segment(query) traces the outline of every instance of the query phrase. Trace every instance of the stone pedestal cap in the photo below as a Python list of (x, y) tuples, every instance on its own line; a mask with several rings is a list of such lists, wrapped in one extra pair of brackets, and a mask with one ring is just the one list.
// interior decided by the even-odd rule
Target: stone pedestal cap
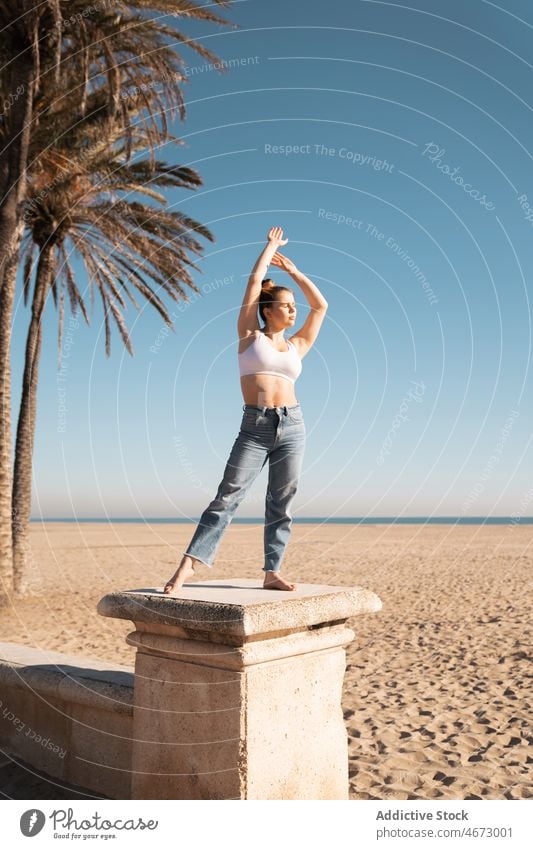
[(196, 630), (200, 639), (205, 639), (206, 632), (216, 632), (217, 636), (245, 641), (276, 632), (288, 632), (342, 622), (352, 616), (381, 610), (381, 600), (372, 592), (364, 588), (307, 584), (299, 584), (296, 591), (263, 590), (256, 579), (230, 579), (199, 582), (186, 585), (175, 596), (167, 596), (158, 588), (141, 588), (107, 594), (98, 604), (98, 614), (109, 617), (126, 619), (137, 623), (183, 629), (193, 638)]

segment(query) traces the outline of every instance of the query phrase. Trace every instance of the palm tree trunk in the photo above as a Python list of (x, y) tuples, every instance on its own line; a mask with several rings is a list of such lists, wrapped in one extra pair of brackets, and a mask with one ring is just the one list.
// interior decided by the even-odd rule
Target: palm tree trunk
[(19, 90), (23, 93), (12, 105), (9, 117), (9, 132), (5, 140), (5, 147), (0, 158), (0, 417), (0, 605), (4, 605), (11, 595), (13, 588), (12, 532), (12, 479), (11, 410), (11, 384), (10, 351), (13, 307), (16, 284), (18, 253), (24, 226), (20, 211), (26, 188), (26, 171), (32, 114), (32, 94), (34, 69), (32, 55), (22, 55), (13, 65), (10, 87), (13, 92)]
[(34, 67), (30, 50), (14, 62), (10, 82), (10, 88), (14, 93), (19, 89), (22, 93), (12, 105), (7, 119), (9, 128), (0, 158), (0, 286), (12, 256), (18, 251), (22, 226), (21, 215), (21, 203), (25, 197), (26, 187), (26, 171), (32, 116), (32, 96)]
[(29, 522), (31, 509), (32, 475), (32, 464), (36, 419), (38, 376), (42, 336), (42, 317), (47, 296), (50, 286), (53, 263), (53, 245), (49, 242), (45, 248), (41, 249), (37, 270), (32, 306), (32, 316), (27, 336), (22, 391), (17, 430), (13, 479), (13, 569), (14, 589), (17, 594), (22, 594), (27, 590), (32, 568), (32, 558), (29, 540)]
[(17, 259), (13, 256), (4, 274), (4, 283), (0, 290), (0, 605), (5, 604), (10, 598), (13, 588), (12, 539), (12, 450), (11, 427), (11, 368), (10, 357), (11, 323), (17, 271)]

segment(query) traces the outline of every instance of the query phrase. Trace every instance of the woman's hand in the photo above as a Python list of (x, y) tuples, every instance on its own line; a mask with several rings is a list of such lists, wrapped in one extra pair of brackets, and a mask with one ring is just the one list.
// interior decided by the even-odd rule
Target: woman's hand
[(275, 245), (276, 247), (286, 245), (289, 239), (283, 239), (283, 229), (280, 227), (272, 227), (268, 234), (268, 242)]
[(288, 273), (294, 273), (297, 269), (296, 265), (288, 258), (277, 251), (271, 259), (271, 264), (279, 267)]

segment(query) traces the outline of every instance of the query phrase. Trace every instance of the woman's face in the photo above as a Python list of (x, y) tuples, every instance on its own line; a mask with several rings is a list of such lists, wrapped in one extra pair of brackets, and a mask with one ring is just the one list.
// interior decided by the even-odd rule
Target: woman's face
[(281, 292), (273, 304), (265, 308), (265, 312), (268, 322), (271, 327), (289, 327), (294, 324), (296, 317), (296, 308), (293, 294), (290, 292)]

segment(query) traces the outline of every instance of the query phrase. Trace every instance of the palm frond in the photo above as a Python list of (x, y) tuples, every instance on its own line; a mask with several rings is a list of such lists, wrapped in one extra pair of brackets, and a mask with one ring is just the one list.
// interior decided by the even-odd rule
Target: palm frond
[(102, 288), (99, 289), (102, 301), (104, 313), (105, 339), (105, 349), (106, 357), (109, 357), (111, 353), (111, 336), (109, 318), (109, 301), (106, 297), (104, 292)]
[[(162, 298), (163, 293), (173, 301), (188, 300), (187, 290), (200, 292), (191, 272), (201, 271), (194, 258), (203, 254), (204, 240), (214, 241), (208, 227), (179, 211), (169, 210), (164, 190), (170, 188), (193, 190), (202, 185), (201, 175), (186, 165), (172, 165), (155, 158), (152, 143), (155, 137), (153, 115), (146, 118), (147, 104), (162, 106), (166, 97), (164, 84), (154, 95), (154, 88), (142, 88), (138, 102), (124, 101), (129, 123), (125, 127), (118, 98), (123, 81), (153, 81), (157, 71), (168, 84), (184, 60), (164, 51), (151, 53), (154, 44), (165, 45), (174, 28), (143, 17), (149, 5), (130, 2), (127, 22), (125, 4), (118, 2), (116, 14), (105, 11), (70, 41), (67, 52), (69, 72), (65, 78), (65, 97), (51, 101), (49, 109), (42, 109), (40, 124), (33, 140), (34, 164), (28, 176), (27, 221), (34, 242), (39, 245), (53, 243), (57, 270), (52, 282), (52, 295), (60, 311), (61, 337), (66, 288), (71, 311), (80, 310), (89, 324), (86, 302), (76, 283), (67, 244), (79, 255), (86, 269), (91, 309), (97, 288), (104, 307), (106, 357), (110, 355), (112, 319), (131, 354), (132, 348), (123, 312), (129, 302), (138, 310), (137, 293), (155, 308), (168, 326), (174, 325)], [(76, 44), (82, 48), (84, 103), (81, 110), (74, 94), (77, 76), (71, 69)], [(198, 8), (192, 3), (156, 2), (149, 8), (194, 15)], [(83, 0), (72, 0), (72, 15), (83, 7)], [(134, 49), (138, 59), (122, 63)], [(94, 80), (98, 73), (105, 75), (105, 85)], [(27, 280), (31, 275), (31, 259), (27, 257)], [(172, 137), (166, 140), (183, 144)]]
[(63, 337), (64, 315), (64, 287), (61, 288), (59, 312), (58, 329), (58, 370), (61, 366), (61, 361), (62, 341)]
[(26, 249), (25, 258), (23, 254), (23, 301), (25, 306), (27, 306), (29, 298), (29, 293), (31, 282), (31, 277), (34, 265), (35, 244), (31, 241)]
[(87, 325), (90, 325), (90, 321), (83, 298), (80, 293), (76, 284), (73, 272), (65, 248), (64, 243), (61, 243), (59, 247), (62, 262), (60, 269), (65, 278), (69, 297), (71, 311), (74, 315), (79, 307)]

